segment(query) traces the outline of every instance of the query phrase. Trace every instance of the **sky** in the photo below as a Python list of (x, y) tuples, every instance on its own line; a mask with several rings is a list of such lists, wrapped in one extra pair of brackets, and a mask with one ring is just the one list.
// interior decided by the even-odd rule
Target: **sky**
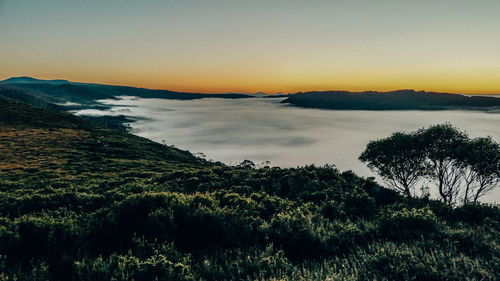
[(42, 0), (0, 0), (0, 79), (16, 76), (29, 76), (46, 79), (60, 78), (81, 82), (89, 82), (194, 92), (293, 92), (315, 90), (380, 90), (410, 89), (465, 93), (500, 93), (500, 0), (424, 0), (416, 1), (394, 0), (365, 1), (355, 0), (306, 1), (294, 0), (257, 0), (249, 1), (227, 0), (174, 1), (88, 0), (84, 1)]

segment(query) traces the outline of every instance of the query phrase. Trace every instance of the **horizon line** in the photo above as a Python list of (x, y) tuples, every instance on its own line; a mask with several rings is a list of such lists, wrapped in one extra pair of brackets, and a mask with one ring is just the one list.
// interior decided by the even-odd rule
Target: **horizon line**
[(113, 83), (107, 84), (103, 82), (91, 82), (73, 81), (62, 78), (37, 78), (30, 76), (20, 75), (22, 76), (11, 76), (1, 80), (0, 83), (10, 79), (28, 78), (43, 81), (65, 81), (76, 84), (83, 84), (107, 86), (128, 87), (151, 90), (167, 91), (183, 93), (202, 94), (257, 94), (278, 95), (282, 94), (283, 95), (313, 92), (349, 92), (353, 93), (374, 92), (378, 92), (383, 93), (401, 91), (408, 90), (406, 91), (422, 92), (445, 93), (449, 94), (472, 95), (500, 95), (500, 92), (496, 93), (494, 91), (483, 93), (479, 91), (473, 92), (461, 92), (445, 90), (434, 90), (422, 89), (408, 88), (380, 89), (377, 90), (373, 89), (369, 90), (339, 89), (318, 89), (300, 90), (292, 92), (278, 91), (269, 92), (263, 91), (249, 92), (251, 91), (241, 91), (237, 90), (233, 91), (214, 91), (210, 90), (202, 91), (187, 91), (180, 89), (170, 90), (172, 89), (159, 88), (123, 83), (125, 84), (117, 84)]

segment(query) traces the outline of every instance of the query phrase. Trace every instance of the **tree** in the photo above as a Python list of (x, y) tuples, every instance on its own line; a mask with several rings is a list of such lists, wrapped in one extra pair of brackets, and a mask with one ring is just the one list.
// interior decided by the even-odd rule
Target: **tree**
[(467, 152), (467, 146), (469, 139), (467, 134), (447, 123), (432, 126), (426, 129), (420, 129), (416, 134), (418, 139), (420, 139), (423, 148), (422, 153), (426, 155), (427, 175), (430, 179), (435, 180), (439, 195), (442, 201), (448, 204), (453, 204), (458, 200), (461, 184), (465, 176), (467, 168), (467, 163), (463, 160)]
[(359, 156), (359, 160), (367, 164), (370, 169), (378, 174), (385, 180), (387, 184), (409, 197), (415, 194), (415, 186), (422, 178), (426, 174), (425, 155), (421, 150), (417, 136), (413, 133), (408, 133), (396, 132), (387, 138), (369, 142), (364, 152)]
[(465, 185), (462, 197), (463, 203), (472, 202), (476, 203), (480, 197), (492, 191), (500, 182), (500, 145), (491, 139), (491, 137), (482, 137), (471, 140), (468, 145), (468, 152), (463, 160), (467, 164), (468, 168), (465, 178)]
[(256, 166), (252, 161), (248, 160), (244, 160), (239, 164), (236, 166), (246, 168), (252, 169), (256, 167)]
[(490, 192), (500, 184), (500, 145), (489, 137), (483, 138), (470, 139), (466, 133), (447, 123), (432, 126), (427, 128), (423, 128), (413, 133), (396, 132), (387, 138), (369, 142), (359, 159), (363, 162), (373, 171), (378, 173), (389, 185), (407, 196), (415, 195), (415, 186), (425, 178), (435, 183), (439, 197), (443, 202), (449, 205), (472, 202), (477, 203), (480, 197)]

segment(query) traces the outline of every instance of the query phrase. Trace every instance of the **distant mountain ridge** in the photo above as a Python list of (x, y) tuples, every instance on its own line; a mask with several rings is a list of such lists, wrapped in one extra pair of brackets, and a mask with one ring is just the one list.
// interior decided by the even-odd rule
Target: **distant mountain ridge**
[(481, 110), (500, 109), (500, 98), (485, 96), (470, 96), (458, 94), (407, 90), (401, 90), (386, 92), (369, 91), (361, 92), (335, 91), (314, 91), (283, 95), (270, 95), (261, 92), (255, 93), (223, 93), (217, 94), (180, 92), (165, 90), (157, 90), (125, 86), (73, 82), (62, 79), (46, 80), (23, 76), (10, 78), (0, 81), (0, 96), (3, 96), (40, 106), (46, 104), (79, 104), (84, 107), (95, 106), (100, 107), (104, 106), (98, 101), (105, 99), (116, 99), (122, 96), (133, 96), (141, 98), (151, 98), (185, 100), (208, 98), (216, 98), (233, 99), (262, 97), (267, 98), (286, 98), (281, 102), (300, 107), (324, 109), (345, 110), (436, 110), (459, 109), (472, 109)]
[(62, 79), (58, 79), (48, 80), (34, 78), (25, 76), (22, 76), (18, 77), (13, 77), (0, 81), (0, 84), (6, 84), (27, 83), (41, 83), (60, 84), (69, 84), (73, 83), (67, 80)]
[[(101, 86), (122, 87), (126, 87), (142, 89), (146, 89), (146, 88), (135, 87), (129, 86), (111, 85), (95, 83), (77, 82), (73, 82), (68, 80), (62, 79), (41, 79), (25, 76), (20, 76), (18, 77), (12, 77), (4, 80), (0, 80), (0, 84), (61, 84), (84, 85)], [(255, 97), (263, 97), (272, 96), (272, 95), (262, 92), (248, 93), (250, 92), (226, 92), (222, 93), (204, 93), (202, 94), (215, 95), (243, 95)], [(167, 90), (156, 90), (148, 89), (154, 91), (169, 91)], [(281, 92), (279, 95), (283, 95)], [(174, 92), (173, 90), (169, 92)]]
[(369, 91), (363, 92), (333, 91), (327, 91), (301, 92), (289, 96), (281, 103), (287, 103), (298, 107), (339, 110), (435, 110), (458, 109), (495, 109), (500, 108), (500, 99), (495, 97), (477, 96), (468, 96), (457, 94), (408, 90), (396, 90), (398, 91), (384, 92)]
[(228, 99), (251, 98), (255, 96), (247, 94), (230, 93), (226, 94), (191, 93), (166, 90), (156, 90), (134, 87), (87, 83), (73, 82), (61, 79), (49, 80), (38, 79), (30, 77), (13, 77), (0, 81), (0, 95), (9, 95), (8, 97), (15, 100), (17, 95), (28, 102), (30, 96), (37, 100), (37, 106), (44, 102), (56, 104), (71, 103), (76, 103), (84, 105), (92, 105), (99, 104), (98, 100), (107, 99), (115, 99), (121, 96), (134, 96), (142, 98), (155, 98), (166, 99), (189, 100), (205, 98), (223, 98)]

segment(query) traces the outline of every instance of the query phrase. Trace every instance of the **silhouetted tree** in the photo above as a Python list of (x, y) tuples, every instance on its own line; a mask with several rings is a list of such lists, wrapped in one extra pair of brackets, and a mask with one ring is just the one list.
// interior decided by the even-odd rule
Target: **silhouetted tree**
[(467, 164), (468, 168), (465, 178), (465, 185), (462, 195), (461, 193), (463, 203), (472, 202), (476, 203), (480, 197), (492, 191), (500, 182), (500, 145), (491, 139), (491, 137), (481, 137), (470, 141), (467, 148), (468, 153), (465, 156), (464, 162)]
[(415, 187), (424, 177), (435, 183), (439, 197), (443, 202), (449, 205), (460, 203), (477, 202), (480, 197), (492, 191), (500, 182), (500, 145), (490, 138), (478, 138), (471, 140), (466, 133), (461, 131), (450, 124), (441, 124), (421, 129), (413, 133), (396, 132), (387, 138), (370, 142), (359, 158), (364, 163), (373, 171), (377, 172), (389, 185), (407, 196), (415, 195)]
[(367, 164), (370, 169), (380, 175), (389, 185), (407, 196), (411, 196), (415, 194), (415, 186), (422, 178), (426, 174), (425, 155), (422, 151), (415, 134), (410, 134), (398, 132), (387, 138), (369, 142), (364, 152), (360, 155), (359, 160)]
[(255, 168), (256, 166), (252, 161), (248, 160), (243, 160), (239, 165), (238, 163), (238, 167), (249, 168)]
[(416, 135), (423, 145), (422, 153), (425, 154), (428, 170), (428, 177), (436, 182), (437, 190), (442, 201), (448, 204), (456, 203), (460, 192), (460, 186), (465, 177), (467, 168), (467, 164), (464, 160), (465, 155), (467, 155), (467, 148), (468, 138), (467, 134), (447, 123), (432, 126), (426, 129), (420, 129)]

